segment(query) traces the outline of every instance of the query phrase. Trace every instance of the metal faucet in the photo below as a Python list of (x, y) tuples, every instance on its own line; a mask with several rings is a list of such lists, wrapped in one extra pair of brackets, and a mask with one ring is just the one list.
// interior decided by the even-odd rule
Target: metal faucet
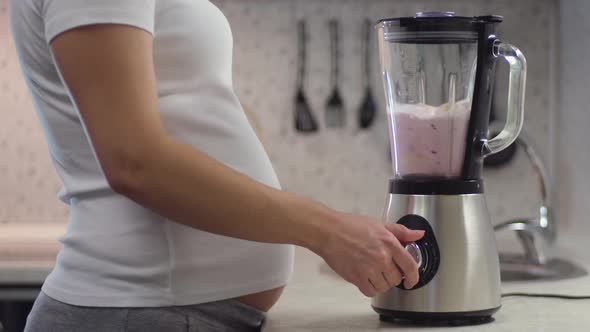
[(546, 250), (546, 246), (554, 243), (556, 238), (556, 227), (552, 213), (552, 206), (550, 180), (545, 166), (526, 134), (522, 132), (514, 143), (520, 146), (525, 153), (534, 170), (538, 180), (542, 200), (538, 217), (529, 219), (514, 219), (494, 226), (495, 231), (511, 230), (515, 231), (520, 242), (523, 247), (526, 261), (532, 264), (541, 265), (547, 263)]

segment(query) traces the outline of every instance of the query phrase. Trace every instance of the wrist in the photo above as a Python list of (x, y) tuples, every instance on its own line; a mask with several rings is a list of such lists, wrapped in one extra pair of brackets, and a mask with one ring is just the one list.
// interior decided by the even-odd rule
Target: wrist
[(321, 256), (324, 251), (329, 238), (334, 234), (338, 219), (338, 212), (320, 203), (304, 198), (298, 198), (299, 201), (293, 205), (294, 210), (291, 215), (296, 216), (297, 220), (292, 221), (300, 226), (297, 233), (296, 245), (304, 247)]

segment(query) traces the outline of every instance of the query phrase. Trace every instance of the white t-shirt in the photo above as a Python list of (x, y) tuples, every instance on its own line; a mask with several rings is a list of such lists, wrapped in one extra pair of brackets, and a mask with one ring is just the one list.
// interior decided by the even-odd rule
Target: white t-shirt
[(56, 35), (73, 28), (89, 24), (108, 23), (131, 25), (152, 33), (155, 72), (157, 77), (159, 109), (167, 132), (174, 137), (193, 146), (238, 171), (262, 183), (279, 188), (279, 183), (268, 157), (248, 121), (234, 92), (232, 84), (232, 35), (226, 17), (208, 0), (11, 0), (9, 7), (12, 29), (22, 69), (49, 146), (49, 152), (64, 186), (59, 197), (70, 206), (70, 218), (66, 234), (61, 239), (64, 246), (58, 256), (56, 265), (42, 287), (46, 294), (65, 303), (88, 306), (141, 307), (196, 304), (239, 296), (285, 285), (291, 274), (293, 262), (293, 247), (289, 245), (264, 244), (215, 235), (172, 222), (112, 191), (105, 179), (96, 159), (77, 110), (55, 66), (49, 43)]

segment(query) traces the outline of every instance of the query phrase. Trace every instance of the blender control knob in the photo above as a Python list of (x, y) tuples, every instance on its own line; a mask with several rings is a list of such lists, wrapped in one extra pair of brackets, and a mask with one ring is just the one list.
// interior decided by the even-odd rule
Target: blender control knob
[(416, 262), (418, 266), (418, 268), (422, 268), (423, 259), (421, 250), (420, 246), (417, 243), (413, 242), (405, 246), (405, 250), (409, 253)]
[[(419, 281), (412, 289), (418, 289), (428, 284), (435, 276), (438, 270), (440, 262), (440, 253), (435, 234), (429, 222), (423, 216), (412, 214), (408, 214), (399, 219), (397, 223), (404, 226), (409, 229), (417, 230), (421, 230), (425, 232), (422, 238), (414, 242), (408, 243), (404, 248), (413, 258), (418, 263)], [(402, 284), (397, 286), (400, 288), (405, 289)]]

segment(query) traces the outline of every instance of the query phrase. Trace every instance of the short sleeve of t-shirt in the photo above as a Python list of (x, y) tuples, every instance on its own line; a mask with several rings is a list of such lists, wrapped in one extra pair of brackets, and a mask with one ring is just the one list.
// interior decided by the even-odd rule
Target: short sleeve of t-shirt
[(59, 34), (71, 29), (82, 26), (96, 24), (120, 24), (134, 26), (153, 34), (154, 27), (155, 7), (155, 0), (44, 0), (41, 10), (41, 14), (45, 25), (45, 38), (48, 43)]

